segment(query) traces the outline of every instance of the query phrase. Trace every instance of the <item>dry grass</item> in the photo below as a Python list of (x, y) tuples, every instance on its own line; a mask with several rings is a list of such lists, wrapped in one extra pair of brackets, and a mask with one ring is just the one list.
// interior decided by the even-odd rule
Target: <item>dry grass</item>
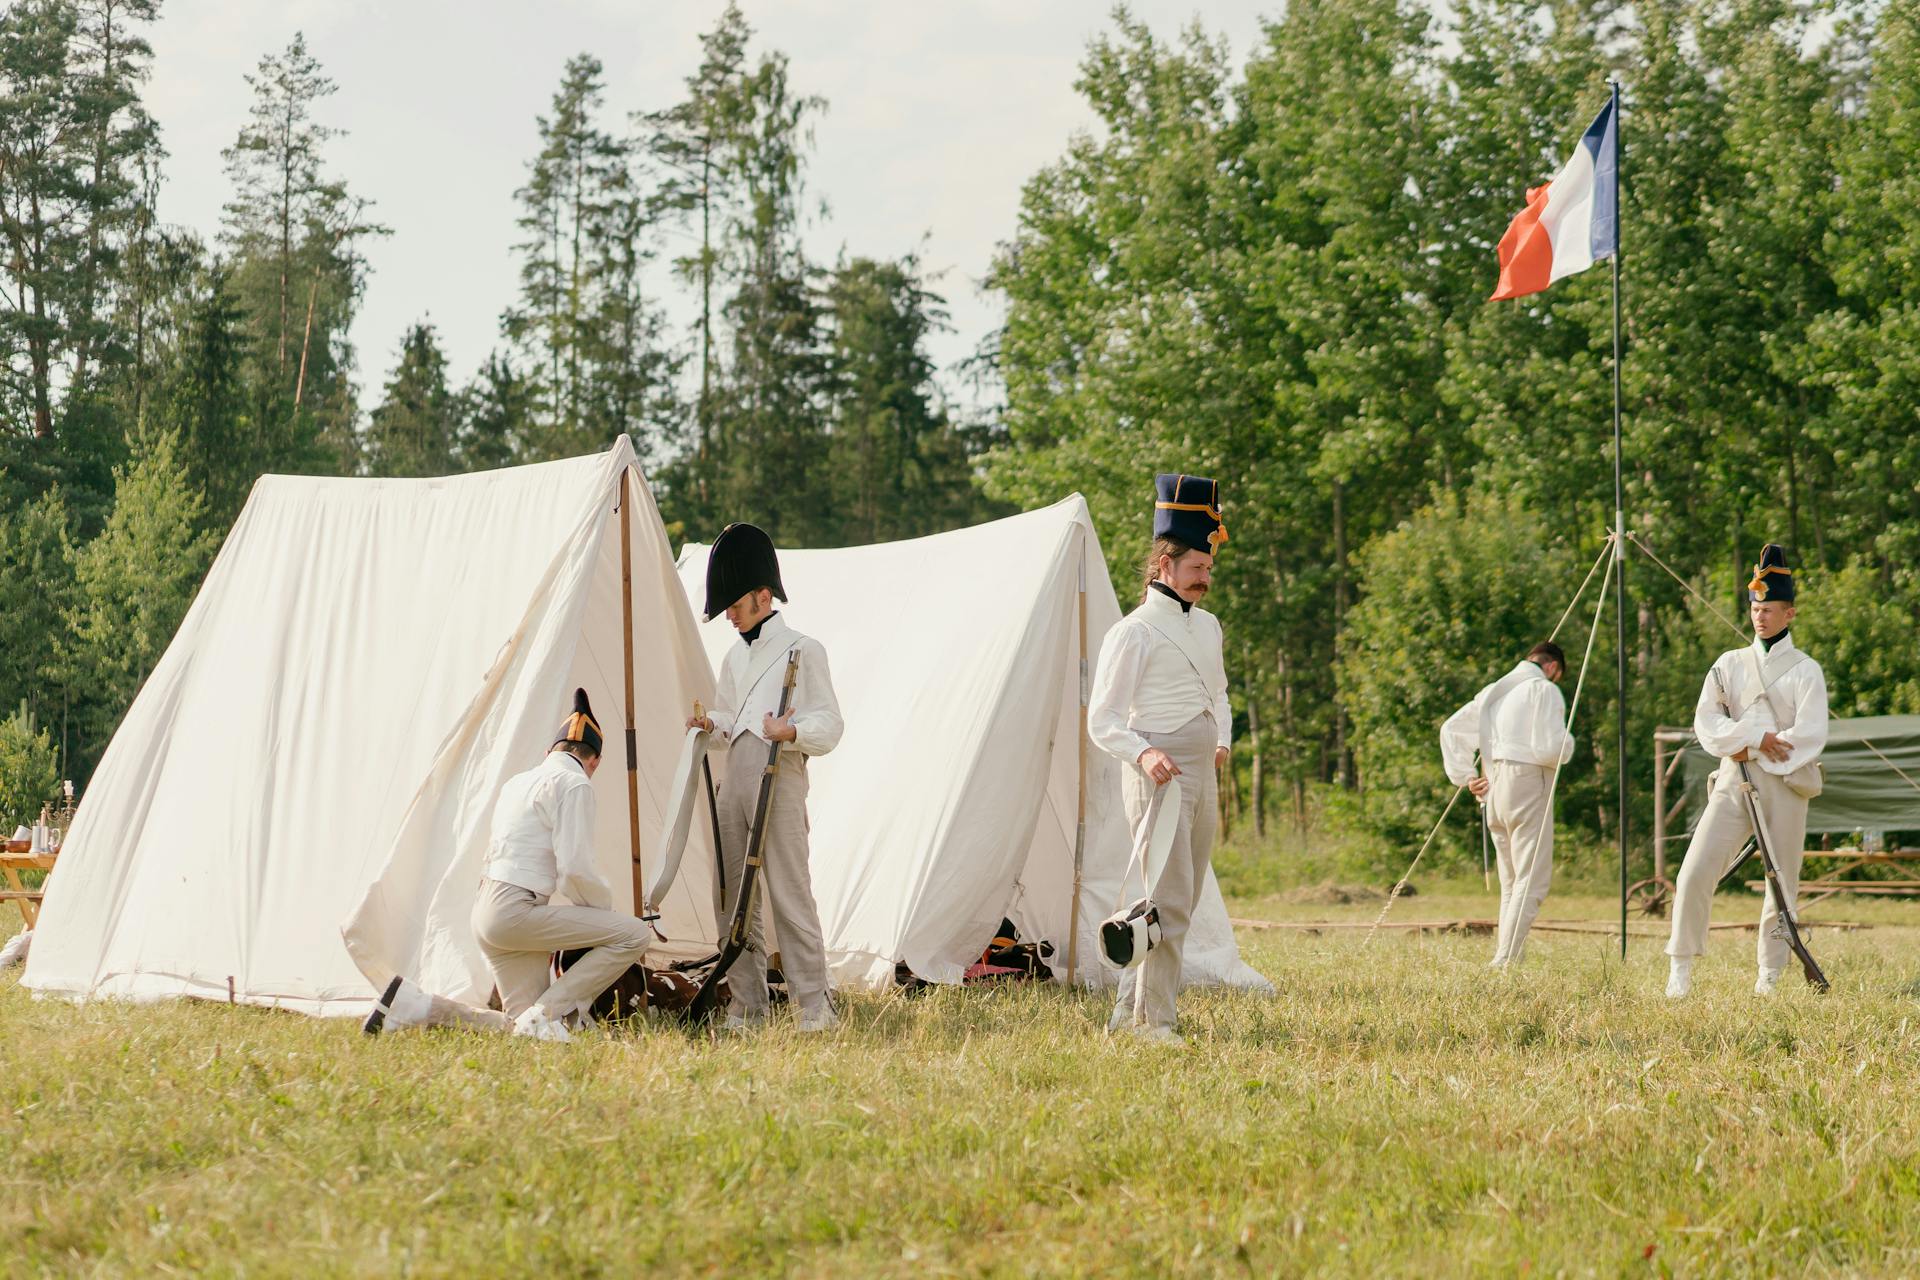
[[(431, 1274), (1004, 1275), (1827, 1273), (1900, 1275), (1920, 1271), (1920, 1011), (1911, 992), (1920, 909), (1879, 902), (1833, 912), (1881, 922), (1874, 931), (1813, 936), (1836, 990), (1822, 999), (1795, 985), (1770, 1002), (1751, 997), (1751, 934), (1718, 935), (1690, 1002), (1668, 1004), (1656, 944), (1643, 941), (1623, 970), (1608, 938), (1541, 936), (1524, 972), (1494, 981), (1483, 969), (1490, 942), (1454, 936), (1244, 933), (1248, 956), (1281, 984), (1277, 999), (1199, 992), (1183, 1003), (1191, 1047), (1164, 1051), (1102, 1036), (1103, 999), (1048, 990), (851, 999), (839, 1034), (807, 1040), (782, 1027), (746, 1041), (694, 1038), (674, 1030), (560, 1046), (442, 1033), (364, 1040), (353, 1025), (212, 1005), (73, 1007), (36, 1002), (0, 976), (0, 1272), (67, 1273)], [(1484, 896), (1434, 886), (1395, 917), (1489, 915)], [(1263, 900), (1232, 903), (1237, 915), (1299, 917), (1309, 909)], [(1557, 898), (1547, 914), (1605, 917), (1605, 900)], [(1377, 903), (1316, 911), (1370, 920)], [(1753, 900), (1726, 899), (1718, 915), (1750, 914)]]

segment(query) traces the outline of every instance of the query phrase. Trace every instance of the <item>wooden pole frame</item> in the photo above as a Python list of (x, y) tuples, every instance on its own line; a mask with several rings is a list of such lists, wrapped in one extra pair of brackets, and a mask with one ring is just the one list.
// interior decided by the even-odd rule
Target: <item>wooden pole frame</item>
[(1077, 942), (1082, 891), (1086, 828), (1089, 690), (1086, 581), (1086, 537), (1083, 529), (1076, 541), (1078, 582), (1077, 621), (1078, 653), (1077, 812), (1073, 864), (1073, 874), (1068, 943), (1068, 986), (1077, 984)]
[[(635, 724), (635, 683), (632, 586), (631, 508), (633, 467), (629, 465), (622, 470), (619, 503), (624, 676), (625, 751), (628, 829), (631, 865), (633, 910), (636, 917), (643, 917), (646, 911), (644, 870), (641, 851), (638, 804), (637, 743)], [(644, 1010), (647, 1005), (647, 993), (643, 982), (639, 1006)]]

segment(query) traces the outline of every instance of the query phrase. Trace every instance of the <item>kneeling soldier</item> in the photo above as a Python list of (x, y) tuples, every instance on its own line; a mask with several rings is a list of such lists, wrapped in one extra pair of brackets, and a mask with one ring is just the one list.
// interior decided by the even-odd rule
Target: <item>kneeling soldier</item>
[[(594, 867), (595, 798), (589, 781), (599, 765), (603, 739), (584, 690), (575, 690), (574, 707), (541, 764), (503, 783), (494, 813), (485, 870), (470, 920), (495, 982), (505, 1014), (468, 1008), (395, 977), (364, 1027), (371, 1034), (386, 1026), (464, 1025), (555, 1040), (569, 1039), (562, 1020), (585, 1008), (646, 952), (654, 937), (648, 926), (636, 917), (612, 910), (612, 894)], [(557, 980), (551, 978), (552, 952), (592, 947)], [(561, 893), (574, 905), (554, 905), (550, 898)]]

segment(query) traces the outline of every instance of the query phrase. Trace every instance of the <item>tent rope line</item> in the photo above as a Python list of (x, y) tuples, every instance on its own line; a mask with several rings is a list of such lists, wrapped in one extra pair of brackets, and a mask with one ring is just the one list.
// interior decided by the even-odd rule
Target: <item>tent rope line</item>
[[(1683, 589), (1696, 598), (1718, 619), (1732, 631), (1744, 640), (1747, 634), (1718, 611), (1703, 594), (1682, 578), (1633, 534), (1627, 534), (1628, 539), (1674, 579)], [(1914, 789), (1920, 792), (1920, 783), (1916, 781), (1885, 755), (1870, 741), (1863, 738), (1858, 741)]]
[(1554, 641), (1567, 622), (1579, 600), (1583, 595), (1593, 576), (1613, 548), (1613, 535), (1609, 532), (1604, 539), (1602, 549), (1548, 638), (1549, 643)]
[[(1564, 612), (1549, 641), (1556, 637), (1591, 582), (1593, 574), (1603, 560), (1608, 564), (1600, 589), (1600, 599), (1589, 633), (1573, 700), (1569, 708), (1565, 731), (1570, 735), (1585, 679), (1593, 645), (1605, 604), (1605, 593), (1613, 574), (1615, 534), (1609, 532), (1605, 538), (1601, 552)], [(1370, 944), (1429, 847), (1467, 787), (1463, 785), (1456, 788), (1438, 819), (1430, 830), (1406, 871), (1390, 888), (1387, 900), (1365, 936), (1363, 946)], [(1543, 822), (1550, 820), (1554, 789), (1561, 766), (1557, 762), (1549, 788)]]
[(1717, 619), (1731, 631), (1745, 640), (1747, 633), (1723, 614), (1707, 597), (1670, 567), (1634, 534), (1629, 533), (1625, 536), (1631, 542), (1687, 592), (1699, 601)]
[(1882, 752), (1869, 740), (1863, 738), (1858, 741), (1890, 768), (1903, 780), (1913, 787), (1916, 791), (1920, 791), (1920, 783), (1918, 783)]
[[(1655, 553), (1636, 534), (1628, 533), (1626, 538), (1673, 579), (1683, 590), (1696, 599), (1719, 621), (1745, 642), (1748, 634), (1717, 609), (1706, 596), (1681, 576)], [(1920, 784), (1897, 765), (1869, 740), (1862, 738), (1860, 743), (1918, 793)]]

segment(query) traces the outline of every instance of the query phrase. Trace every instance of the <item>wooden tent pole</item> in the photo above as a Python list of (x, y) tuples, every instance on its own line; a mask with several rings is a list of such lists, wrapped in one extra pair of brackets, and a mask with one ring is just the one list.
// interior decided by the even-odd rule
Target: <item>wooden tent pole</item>
[(1087, 798), (1087, 721), (1089, 696), (1087, 646), (1086, 561), (1085, 536), (1083, 532), (1077, 541), (1080, 549), (1078, 560), (1078, 734), (1077, 816), (1073, 862), (1073, 880), (1068, 947), (1068, 983), (1071, 987), (1077, 983), (1077, 945), (1085, 845)]
[[(635, 726), (635, 693), (631, 532), (632, 466), (623, 468), (619, 506), (624, 666), (624, 692), (627, 807), (634, 915), (642, 916), (646, 913), (644, 872), (641, 852), (638, 805), (637, 742)], [(639, 999), (643, 1010), (648, 1002), (644, 982)]]

